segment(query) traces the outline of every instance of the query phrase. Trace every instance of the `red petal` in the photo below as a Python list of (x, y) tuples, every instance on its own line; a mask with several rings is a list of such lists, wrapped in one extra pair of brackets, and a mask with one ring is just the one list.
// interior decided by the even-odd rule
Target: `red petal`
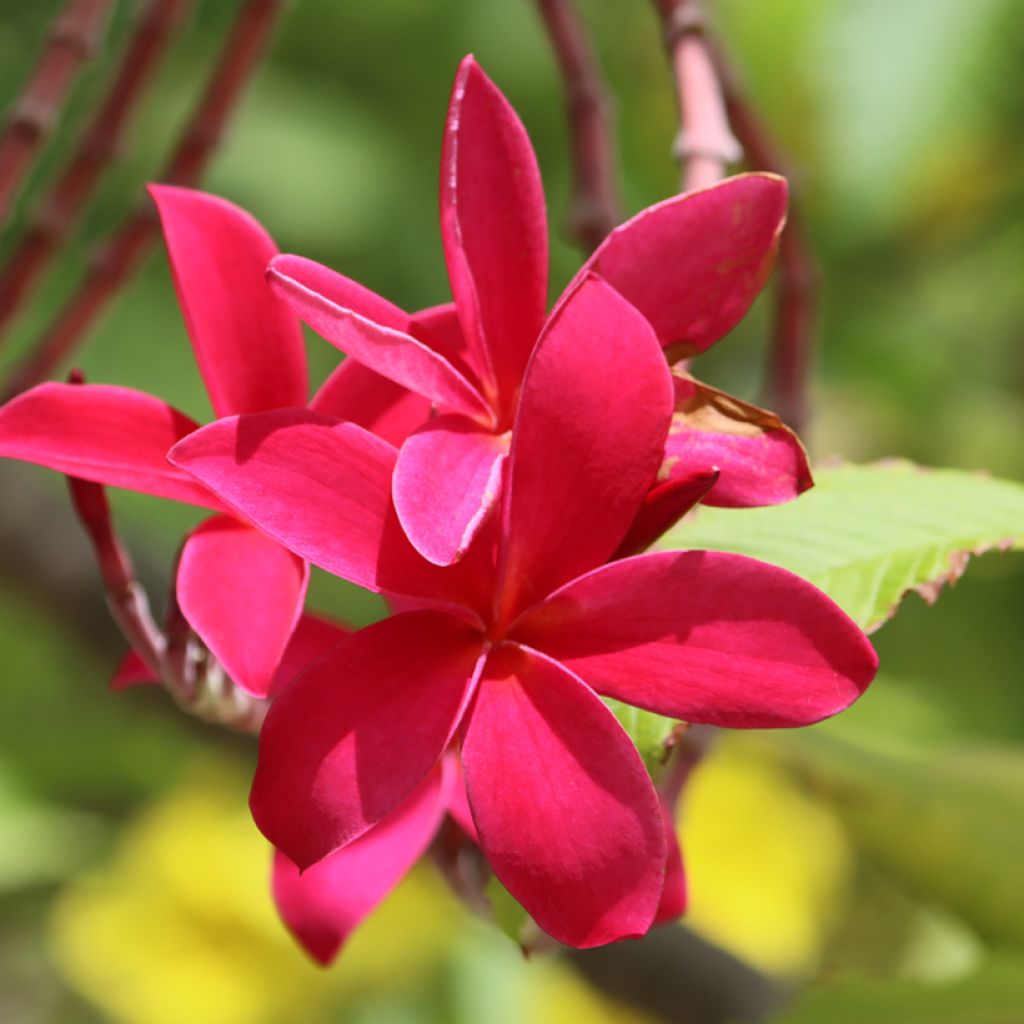
[(661, 462), (672, 402), (670, 373), (656, 339), (644, 319), (608, 285), (595, 278), (585, 278), (546, 327), (528, 370), (514, 428), (505, 503), (506, 542), (504, 599), (506, 612), (540, 599), (557, 586), (606, 560), (622, 541)]
[(267, 697), (287, 644), (301, 615), (309, 574), (307, 564), (263, 533), (231, 517), (221, 516), (204, 521), (190, 534), (183, 548), (177, 575), (177, 596), (185, 618), (238, 686), (256, 697)]
[(624, 557), (639, 553), (647, 549), (712, 490), (719, 477), (718, 470), (694, 470), (687, 476), (676, 476), (657, 484), (649, 490), (628, 532), (616, 552), (616, 557)]
[(667, 849), (664, 886), (654, 922), (658, 925), (674, 921), (684, 913), (687, 905), (687, 886), (681, 851), (671, 810), (665, 803), (661, 801), (661, 808), (665, 832)]
[(687, 355), (706, 350), (741, 320), (768, 278), (785, 218), (787, 193), (786, 180), (769, 174), (747, 174), (731, 178), (705, 189), (680, 195), (648, 208), (613, 231), (591, 256), (581, 273), (592, 270), (607, 280), (648, 318), (663, 344), (684, 343)]
[(451, 97), (442, 152), (440, 199), (442, 237), (450, 282), (466, 338), (490, 366), (505, 409), (511, 409), (530, 355), (544, 321), (547, 300), (548, 244), (543, 190), (536, 159), (526, 133), (513, 108), (470, 56), (459, 66)]
[(470, 691), (481, 648), (480, 635), (453, 617), (438, 612), (420, 611), (398, 615), (354, 633), (277, 696), (260, 733), (259, 760), (251, 797), (252, 816), (267, 838), (304, 869), (366, 832), (402, 802), (440, 758)]
[(662, 891), (665, 866), (665, 834), (657, 796), (636, 749), (605, 705), (587, 688), (555, 662), (513, 645), (503, 645), (490, 654), (469, 719), (462, 754), (471, 808), (484, 852), (496, 875), (545, 931), (561, 942), (583, 948), (644, 934), (652, 923)]
[(344, 304), (350, 297), (352, 282), (321, 265), (297, 256), (281, 256), (272, 261), (268, 274), (271, 285), (313, 329), (350, 356), (386, 377), (449, 409), (488, 421), (492, 418), (490, 408), (473, 385), (441, 355), (408, 333), (410, 319), (405, 315), (405, 325), (400, 328), (381, 323)]
[(663, 471), (671, 480), (717, 469), (721, 476), (702, 502), (708, 505), (723, 507), (755, 507), (778, 504), (791, 500), (813, 484), (806, 454), (798, 438), (776, 415), (679, 373), (673, 375), (676, 404), (665, 452)]
[(454, 303), (447, 303), (418, 311), (411, 316), (409, 332), (445, 358), (470, 380), (487, 379), (489, 369), (477, 359), (479, 354), (470, 347), (463, 332)]
[(444, 813), (446, 784), (450, 787), (450, 777), (446, 780), (439, 764), (403, 802), (378, 824), (356, 841), (326, 857), (303, 873), (281, 852), (275, 854), (273, 877), (273, 894), (279, 913), (297, 940), (315, 960), (324, 965), (333, 961), (348, 936), (394, 887), (429, 846)]
[(409, 540), (425, 558), (436, 565), (450, 565), (463, 556), (499, 495), (502, 464), (508, 449), (508, 436), (499, 436), (463, 416), (447, 415), (431, 420), (411, 435), (400, 450), (393, 479), (393, 495), (396, 512)]
[(311, 665), (311, 663), (324, 655), (351, 634), (351, 630), (342, 623), (311, 613), (303, 613), (286, 647), (272, 683), (270, 696), (275, 696), (289, 683)]
[(377, 563), (390, 504), (390, 484), (396, 453), (392, 446), (359, 427), (308, 410), (282, 410), (222, 419), (196, 432), (172, 450), (171, 460), (202, 481), (236, 511), (293, 552), (334, 574), (371, 589), (377, 589)]
[(134, 650), (128, 650), (120, 661), (109, 684), (112, 691), (119, 692), (141, 685), (150, 685), (159, 684), (158, 680)]
[(245, 211), (221, 198), (193, 190), (153, 184), (148, 188), (160, 215), (174, 283), (182, 313), (214, 409), (219, 416), (306, 404), (307, 396), (307, 365), (301, 325), (291, 310), (274, 295), (265, 280), (265, 268), (278, 249), (263, 227)]
[(410, 433), (428, 419), (432, 406), (429, 400), (380, 375), (352, 359), (345, 359), (327, 379), (310, 403), (310, 408), (322, 413), (355, 423), (396, 446), (400, 445)]
[(198, 428), (196, 423), (157, 398), (136, 390), (106, 385), (76, 385), (47, 382), (20, 395), (0, 408), (0, 456), (22, 460), (90, 481), (181, 501), (217, 510), (223, 507), (213, 494), (166, 461), (169, 448)]
[(652, 553), (612, 563), (568, 584), (515, 628), (514, 637), (559, 659), (599, 692), (674, 718), (735, 728), (768, 728), (806, 725), (837, 713), (857, 699), (875, 675), (878, 660), (866, 636), (842, 610), (812, 584), (780, 568), (738, 555), (698, 551)]

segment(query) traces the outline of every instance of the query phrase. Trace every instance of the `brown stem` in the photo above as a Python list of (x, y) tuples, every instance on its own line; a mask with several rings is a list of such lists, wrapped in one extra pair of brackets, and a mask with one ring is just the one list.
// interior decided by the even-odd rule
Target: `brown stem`
[(571, 0), (536, 0), (563, 79), (570, 134), (573, 183), (567, 225), (569, 236), (588, 252), (593, 251), (620, 220), (608, 95), (599, 67), (578, 12)]
[(699, 0), (655, 0), (662, 21), (666, 43), (673, 65), (681, 122), (674, 150), (681, 166), (681, 189), (686, 191), (710, 185), (724, 176), (727, 165), (740, 159), (743, 151), (731, 131), (719, 82), (707, 42), (704, 12)]
[(57, 119), (66, 96), (81, 65), (93, 56), (98, 47), (112, 0), (70, 0), (50, 27), (46, 45), (26, 88), (9, 113), (0, 140), (0, 227), (5, 222), (11, 202), (30, 167), (37, 152)]
[[(820, 274), (797, 204), (791, 197), (787, 223), (780, 240), (779, 256), (776, 268), (777, 288), (773, 333), (766, 366), (766, 401), (790, 427), (799, 432), (805, 424), (807, 415), (807, 392), (812, 354), (815, 348)], [(718, 49), (712, 51), (723, 90), (727, 109), (734, 129), (753, 168), (786, 175), (785, 163), (740, 89), (736, 76)]]
[[(222, 135), (224, 128), (261, 56), (284, 0), (246, 0), (215, 63), (213, 74), (158, 181), (191, 186), (198, 181)], [(8, 398), (47, 378), (73, 350), (136, 267), (158, 233), (155, 213), (147, 202), (130, 215), (100, 249), (87, 274), (85, 281), (21, 364), (15, 368), (6, 392)]]
[(146, 93), (146, 89), (175, 34), (175, 30), (191, 0), (148, 0), (106, 94), (78, 142), (77, 148), (65, 171), (35, 212), (25, 234), (9, 257), (0, 274), (0, 334), (26, 299), (64, 240), (69, 234), (94, 189), (105, 166), (117, 153), (131, 117)]

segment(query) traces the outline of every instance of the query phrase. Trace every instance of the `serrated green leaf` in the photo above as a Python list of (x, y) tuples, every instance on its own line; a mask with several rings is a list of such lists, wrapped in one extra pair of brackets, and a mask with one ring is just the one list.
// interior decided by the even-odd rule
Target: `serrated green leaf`
[(944, 584), (958, 580), (972, 554), (1024, 545), (1024, 485), (963, 471), (925, 469), (901, 460), (867, 465), (844, 465), (817, 471), (815, 487), (794, 502), (766, 509), (703, 509), (673, 530), (657, 545), (664, 549), (708, 549), (740, 553), (785, 567), (818, 585), (865, 629), (875, 630), (893, 615), (904, 595), (914, 590), (933, 602)]

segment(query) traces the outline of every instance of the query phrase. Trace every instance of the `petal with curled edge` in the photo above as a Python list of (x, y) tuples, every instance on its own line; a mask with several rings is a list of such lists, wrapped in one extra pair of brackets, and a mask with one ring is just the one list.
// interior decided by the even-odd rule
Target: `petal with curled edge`
[(808, 725), (842, 711), (859, 697), (877, 672), (877, 657), (867, 637), (835, 603), (810, 583), (781, 568), (739, 555), (714, 552), (654, 552), (608, 564), (570, 583), (515, 625), (512, 636), (558, 659), (600, 693), (673, 718), (734, 728), (770, 728)]
[(793, 499), (813, 485), (806, 453), (798, 438), (776, 415), (676, 371), (673, 375), (675, 406), (660, 475), (670, 480), (712, 470), (719, 471), (718, 481), (701, 500), (705, 504), (718, 507), (758, 507), (779, 504)]
[(213, 493), (167, 461), (168, 449), (198, 428), (197, 423), (164, 402), (144, 392), (112, 385), (47, 383), (28, 390), (0, 407), (0, 457), (18, 459), (99, 484), (131, 490), (217, 510), (224, 507)]
[(254, 820), (265, 836), (303, 870), (366, 832), (402, 802), (438, 762), (472, 692), (482, 648), (481, 634), (452, 616), (432, 611), (416, 611), (399, 614), (354, 633), (288, 686), (275, 698), (260, 733), (259, 756), (250, 802)]
[(514, 427), (504, 499), (505, 546), (503, 599), (506, 616), (539, 600), (556, 587), (605, 561), (619, 547), (653, 481), (662, 458), (672, 407), (671, 376), (655, 336), (642, 316), (607, 284), (595, 277), (585, 278), (546, 327), (528, 369)]
[(307, 364), (301, 325), (293, 312), (270, 289), (264, 277), (267, 265), (278, 249), (264, 228), (248, 213), (224, 199), (199, 191), (167, 185), (152, 185), (148, 187), (160, 217), (176, 292), (195, 355), (215, 412), (220, 416), (304, 405), (307, 400)]
[(677, 358), (706, 350), (741, 321), (765, 283), (773, 264), (786, 215), (787, 187), (784, 179), (775, 175), (756, 173), (735, 176), (709, 187), (670, 198), (644, 210), (612, 232), (591, 256), (580, 273), (595, 272), (609, 282), (650, 321), (664, 347), (674, 345)]
[(548, 243), (544, 195), (537, 161), (523, 125), (505, 97), (470, 55), (460, 63), (452, 89), (442, 150), (440, 197), (442, 239), (450, 283), (467, 341), (490, 372), (488, 383), (501, 394), (506, 409), (511, 408), (532, 350), (544, 322), (547, 301)]
[(548, 934), (568, 945), (584, 948), (646, 933), (653, 921), (663, 889), (666, 859), (665, 829), (656, 793), (635, 747), (609, 710), (592, 691), (560, 665), (535, 652), (507, 643), (491, 652), (468, 719), (462, 752), (469, 802), (484, 853), (498, 878)]
[(499, 436), (463, 416), (445, 415), (429, 421), (410, 435), (399, 451), (392, 484), (394, 504), (400, 522), (413, 545), (428, 561), (440, 566), (451, 565), (463, 556), (499, 497), (503, 462), (508, 450), (508, 435)]
[(352, 282), (326, 267), (304, 258), (290, 255), (278, 257), (271, 262), (267, 275), (272, 287), (303, 321), (349, 356), (397, 383), (452, 411), (475, 417), (486, 423), (493, 419), (490, 407), (473, 384), (442, 355), (408, 333), (410, 322), (405, 313), (403, 327), (392, 326), (397, 317), (384, 317), (386, 324), (365, 315), (366, 303), (351, 309), (343, 303), (349, 300)]
[(351, 933), (392, 890), (427, 849), (443, 817), (452, 779), (451, 768), (442, 760), (396, 808), (360, 838), (334, 852), (302, 873), (283, 852), (275, 852), (272, 887), (275, 903), (284, 922), (300, 944), (322, 966), (332, 962)]
[(256, 698), (269, 695), (287, 646), (301, 616), (309, 575), (308, 564), (262, 532), (227, 515), (206, 520), (191, 532), (182, 549), (176, 583), (178, 601), (185, 618), (226, 671), (233, 682)]

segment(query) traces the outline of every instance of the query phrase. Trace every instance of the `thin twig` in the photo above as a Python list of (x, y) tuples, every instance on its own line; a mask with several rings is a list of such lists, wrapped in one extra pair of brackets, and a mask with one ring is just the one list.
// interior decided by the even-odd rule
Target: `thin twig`
[(186, 9), (193, 0), (149, 0), (141, 15), (106, 94), (81, 137), (74, 155), (60, 178), (35, 212), (26, 232), (0, 272), (0, 335), (10, 322), (46, 269), (60, 245), (73, 229), (105, 166), (117, 153), (131, 117), (141, 101)]
[(606, 87), (579, 13), (571, 0), (536, 0), (563, 79), (570, 135), (573, 182), (567, 225), (568, 234), (587, 252), (593, 251), (621, 219), (617, 194), (614, 149), (610, 124), (610, 103)]
[(717, 46), (710, 50), (722, 85), (727, 112), (751, 168), (783, 174), (791, 181), (791, 196), (787, 223), (781, 237), (776, 273), (777, 287), (773, 332), (766, 365), (766, 401), (790, 427), (799, 432), (806, 423), (808, 383), (817, 330), (817, 305), (820, 286), (820, 272), (792, 191), (793, 176), (786, 173), (785, 163), (746, 98), (734, 72)]
[(68, 0), (66, 7), (51, 25), (42, 55), (22, 95), (12, 107), (0, 138), (0, 227), (5, 222), (10, 205), (41, 146), (59, 115), (64, 101), (81, 66), (94, 55), (99, 45), (112, 0)]
[[(11, 397), (47, 378), (73, 350), (137, 266), (157, 234), (157, 221), (152, 207), (146, 202), (130, 215), (99, 250), (82, 285), (13, 374), (5, 395)], [(262, 54), (284, 0), (246, 0), (215, 63), (213, 74), (159, 180), (180, 185), (194, 185), (199, 179), (221, 138), (226, 124)]]
[(724, 176), (728, 164), (738, 161), (742, 156), (742, 149), (730, 129), (720, 85), (707, 43), (704, 13), (699, 0), (655, 0), (662, 20), (666, 44), (673, 64), (677, 97), (680, 109), (680, 129), (674, 148), (681, 170), (681, 189), (686, 191), (710, 185)]

